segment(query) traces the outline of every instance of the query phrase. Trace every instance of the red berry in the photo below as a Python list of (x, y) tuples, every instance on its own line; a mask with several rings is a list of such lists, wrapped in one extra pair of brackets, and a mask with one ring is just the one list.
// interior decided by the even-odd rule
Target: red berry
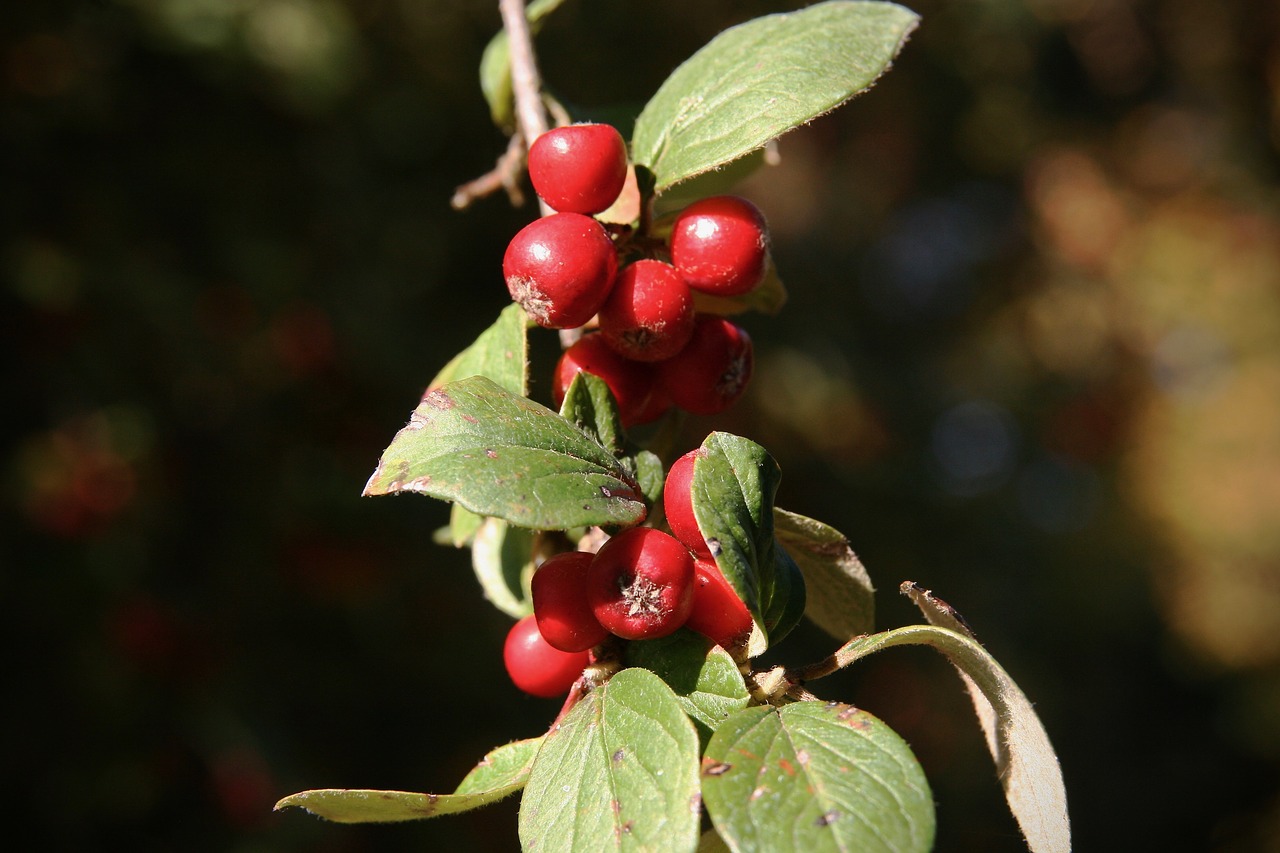
[(769, 244), (765, 222), (761, 213), (750, 201), (734, 196), (715, 196), (690, 204), (677, 216), (670, 239), (670, 250), (673, 263), (692, 288), (720, 296), (744, 295), (760, 284), (766, 274), (769, 251)]
[(644, 259), (630, 264), (619, 274), (608, 298), (599, 313), (600, 329), (606, 340), (615, 351), (631, 359), (642, 361), (659, 361), (675, 355), (688, 343), (693, 331), (695, 318), (692, 291), (674, 266), (656, 260)]
[(742, 643), (750, 634), (753, 624), (753, 619), (747, 607), (723, 575), (713, 559), (700, 559), (695, 562), (694, 601), (692, 611), (686, 623), (687, 627), (706, 636), (722, 647), (729, 648)]
[(528, 154), (528, 169), (535, 191), (555, 211), (588, 214), (600, 213), (611, 206), (622, 190), (627, 174), (627, 156), (625, 143), (617, 130), (611, 126), (602, 124), (576, 124), (550, 130), (536, 139)]
[(655, 387), (655, 374), (649, 365), (627, 359), (612, 350), (600, 334), (594, 333), (583, 337), (562, 354), (554, 372), (552, 388), (553, 401), (557, 409), (563, 402), (564, 396), (574, 376), (580, 372), (586, 372), (604, 379), (616, 399), (623, 425), (627, 426), (652, 420), (650, 402)]
[(604, 640), (609, 633), (596, 620), (586, 596), (586, 576), (595, 554), (575, 551), (558, 554), (546, 560), (533, 575), (531, 582), (531, 593), (538, 631), (549, 645), (564, 652), (578, 652), (587, 650)]
[(597, 620), (612, 633), (624, 639), (653, 639), (671, 634), (686, 622), (693, 604), (693, 559), (687, 548), (673, 537), (656, 529), (640, 527), (627, 530), (610, 539), (598, 552), (588, 575), (588, 597)]
[(753, 369), (753, 350), (750, 338), (744, 330), (725, 318), (713, 315), (698, 315), (690, 343), (676, 355), (658, 365), (659, 383), (665, 388), (673, 404), (696, 415), (713, 415), (722, 412), (735, 402), (745, 390)]
[(514, 684), (524, 692), (544, 698), (553, 698), (567, 693), (589, 662), (588, 653), (584, 651), (573, 653), (563, 652), (549, 645), (540, 634), (534, 617), (529, 615), (516, 622), (507, 635), (503, 652), (505, 667)]
[(524, 227), (510, 242), (503, 259), (503, 270), (509, 293), (540, 326), (556, 329), (580, 327), (594, 316), (607, 298), (616, 273), (617, 258), (614, 246), (603, 226), (592, 218), (576, 213), (558, 213), (537, 220)]
[(695, 460), (707, 454), (701, 447), (683, 455), (671, 465), (664, 484), (664, 509), (667, 522), (672, 532), (683, 544), (700, 557), (711, 557), (711, 551), (697, 524), (692, 506), (691, 487)]

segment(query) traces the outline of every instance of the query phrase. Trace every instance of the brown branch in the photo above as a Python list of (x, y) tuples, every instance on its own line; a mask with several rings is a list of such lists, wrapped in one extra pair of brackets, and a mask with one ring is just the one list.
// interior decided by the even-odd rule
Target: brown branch
[[(538, 137), (547, 130), (547, 119), (541, 95), (541, 81), (525, 10), (525, 0), (499, 0), (499, 8), (507, 35), (511, 77), (518, 125), (526, 147), (531, 146)], [(540, 201), (540, 208), (544, 216), (550, 214), (552, 210), (544, 203)]]
[(523, 206), (525, 198), (519, 184), (525, 157), (525, 150), (521, 134), (517, 132), (510, 139), (507, 149), (497, 160), (493, 169), (483, 175), (456, 188), (451, 200), (451, 206), (457, 210), (465, 209), (478, 200), (486, 197), (500, 190), (505, 190), (511, 204), (516, 207)]

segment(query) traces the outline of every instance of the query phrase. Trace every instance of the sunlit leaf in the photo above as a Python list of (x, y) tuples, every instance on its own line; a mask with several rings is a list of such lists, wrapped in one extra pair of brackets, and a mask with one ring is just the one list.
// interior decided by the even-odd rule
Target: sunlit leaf
[(545, 852), (602, 853), (606, 851), (694, 851), (699, 838), (698, 737), (675, 695), (664, 682), (648, 670), (633, 668), (616, 673), (605, 685), (582, 698), (547, 736), (535, 760), (520, 806), (519, 833), (523, 848)]
[(527, 392), (528, 374), (527, 333), (528, 321), (524, 311), (517, 303), (505, 307), (494, 323), (478, 336), (475, 341), (450, 361), (433, 379), (429, 385), (429, 390), (437, 388), (449, 382), (475, 375), (484, 375), (512, 394), (524, 396)]
[(671, 687), (685, 712), (692, 718), (704, 740), (732, 713), (748, 706), (749, 696), (742, 674), (728, 653), (692, 631), (682, 630), (667, 637), (653, 640), (635, 641), (627, 644), (626, 656), (629, 664), (653, 671)]
[(497, 801), (521, 789), (525, 784), (542, 737), (512, 742), (491, 751), (468, 775), (453, 794), (432, 794), (397, 791), (354, 789), (326, 789), (306, 791), (283, 798), (275, 806), (276, 811), (291, 807), (300, 807), (317, 816), (340, 823), (399, 822), (453, 814), (481, 807)]
[(702, 788), (705, 805), (717, 831), (735, 851), (928, 851), (932, 846), (935, 824), (932, 796), (924, 774), (906, 743), (883, 722), (866, 712), (845, 704), (804, 701), (780, 707), (759, 706), (740, 711), (720, 726), (708, 745), (702, 763)]
[(870, 578), (845, 537), (833, 528), (816, 520), (780, 509), (774, 509), (774, 529), (778, 542), (784, 545), (802, 571), (809, 592), (806, 615), (825, 631), (840, 640), (874, 631), (874, 590)]
[(453, 382), (429, 392), (388, 447), (365, 488), (365, 495), (418, 492), (458, 503), (475, 513), (501, 518), (518, 526), (549, 530), (605, 524), (631, 525), (643, 520), (647, 511), (637, 484), (613, 454), (556, 413), (532, 401), (512, 394), (481, 375)]
[(1005, 670), (978, 644), (968, 626), (954, 609), (913, 583), (903, 583), (902, 590), (919, 607), (932, 625), (952, 632), (954, 637), (965, 641), (958, 645), (951, 638), (930, 643), (949, 657), (967, 687), (1011, 809), (1033, 853), (1066, 853), (1071, 849), (1070, 828), (1064, 783), (1057, 755), (1031, 703)]
[(784, 133), (831, 110), (869, 87), (888, 67), (919, 20), (913, 12), (891, 3), (832, 0), (794, 12), (760, 17), (721, 33), (671, 74), (638, 117), (632, 143), (632, 159), (652, 172), (658, 192), (683, 180), (734, 161)]

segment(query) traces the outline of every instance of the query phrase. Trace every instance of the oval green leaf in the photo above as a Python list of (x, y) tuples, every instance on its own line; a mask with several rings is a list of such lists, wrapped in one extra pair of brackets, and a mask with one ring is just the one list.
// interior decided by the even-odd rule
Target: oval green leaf
[(454, 794), (443, 795), (397, 791), (354, 789), (324, 789), (301, 792), (281, 799), (274, 807), (277, 811), (290, 807), (300, 807), (315, 815), (338, 823), (401, 822), (463, 812), (495, 802), (521, 789), (529, 776), (534, 758), (543, 737), (510, 743), (492, 750), (464, 779)]
[(925, 776), (906, 743), (877, 717), (848, 705), (807, 701), (776, 708), (761, 705), (738, 713), (720, 727), (708, 745), (702, 764), (702, 788), (705, 805), (719, 834), (734, 851), (796, 850), (813, 851), (927, 851), (932, 847), (935, 825), (933, 801)]
[(726, 718), (748, 705), (750, 697), (740, 670), (728, 653), (697, 633), (682, 629), (667, 637), (653, 640), (631, 642), (625, 647), (628, 664), (653, 671), (671, 688), (684, 711), (694, 722), (704, 743)]
[(671, 74), (638, 117), (632, 143), (632, 159), (652, 172), (658, 192), (681, 181), (736, 160), (781, 135), (829, 111), (870, 87), (887, 68), (917, 24), (918, 15), (893, 3), (832, 0), (795, 12), (761, 17), (721, 33)]
[(512, 394), (524, 396), (527, 392), (528, 376), (527, 332), (528, 322), (526, 313), (517, 303), (503, 309), (496, 321), (477, 337), (475, 341), (451, 360), (432, 380), (427, 388), (434, 389), (447, 383), (475, 375), (484, 375)]
[(621, 453), (624, 441), (624, 433), (619, 411), (613, 394), (604, 380), (597, 376), (584, 372), (579, 372), (572, 378), (560, 408), (560, 415), (578, 426), (583, 432), (616, 455)]
[(838, 531), (822, 522), (780, 509), (774, 509), (774, 529), (778, 542), (785, 547), (802, 571), (809, 593), (805, 614), (825, 631), (840, 640), (871, 632), (874, 628), (874, 588), (867, 572), (852, 549), (848, 540)]
[[(712, 432), (703, 443), (704, 455), (695, 460), (691, 485), (692, 508), (699, 527), (710, 546), (719, 568), (760, 625), (764, 624), (764, 610), (772, 597), (774, 570), (773, 502), (781, 475), (777, 464), (764, 448), (752, 441), (728, 433)], [(761, 644), (753, 641), (748, 651), (754, 656), (764, 650)]]
[(603, 853), (607, 851), (693, 851), (697, 848), (699, 816), (698, 777), (698, 738), (675, 695), (664, 682), (648, 670), (633, 668), (618, 672), (607, 684), (582, 698), (547, 735), (536, 757), (520, 806), (519, 834), (523, 849), (543, 852)]
[(607, 524), (633, 525), (645, 519), (647, 509), (637, 484), (612, 453), (554, 412), (530, 400), (511, 394), (484, 376), (472, 376), (427, 392), (407, 425), (397, 433), (364, 490), (364, 495), (417, 492), (456, 502), (475, 513), (501, 518), (517, 526), (539, 529), (554, 529)]

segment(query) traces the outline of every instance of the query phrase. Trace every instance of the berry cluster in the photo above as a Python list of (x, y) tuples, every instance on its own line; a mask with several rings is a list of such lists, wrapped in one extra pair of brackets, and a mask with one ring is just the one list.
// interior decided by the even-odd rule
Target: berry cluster
[(612, 635), (625, 640), (653, 639), (669, 635), (683, 626), (699, 632), (725, 648), (743, 644), (754, 625), (749, 611), (719, 569), (693, 515), (690, 487), (694, 461), (702, 451), (694, 450), (674, 462), (664, 488), (663, 502), (673, 535), (651, 527), (629, 528), (610, 539), (596, 554), (576, 551), (558, 554), (544, 561), (531, 580), (534, 614), (518, 621), (509, 634), (503, 651), (507, 671), (517, 686), (535, 696), (552, 697), (565, 693), (589, 663), (589, 650)]
[(582, 370), (600, 377), (613, 390), (624, 426), (654, 421), (673, 406), (700, 415), (718, 414), (738, 399), (750, 379), (753, 363), (752, 342), (744, 330), (721, 316), (695, 312), (694, 291), (714, 296), (742, 296), (762, 283), (768, 270), (769, 244), (764, 218), (751, 202), (732, 196), (711, 197), (691, 204), (677, 215), (668, 241), (661, 245), (627, 229), (610, 230), (593, 217), (611, 207), (622, 191), (628, 174), (625, 144), (615, 128), (600, 124), (577, 124), (555, 129), (539, 137), (528, 152), (528, 171), (536, 193), (556, 212), (531, 223), (513, 237), (503, 259), (504, 278), (511, 295), (541, 327), (572, 330), (595, 320), (596, 327), (565, 351), (555, 371), (552, 392), (557, 407), (574, 375)]

